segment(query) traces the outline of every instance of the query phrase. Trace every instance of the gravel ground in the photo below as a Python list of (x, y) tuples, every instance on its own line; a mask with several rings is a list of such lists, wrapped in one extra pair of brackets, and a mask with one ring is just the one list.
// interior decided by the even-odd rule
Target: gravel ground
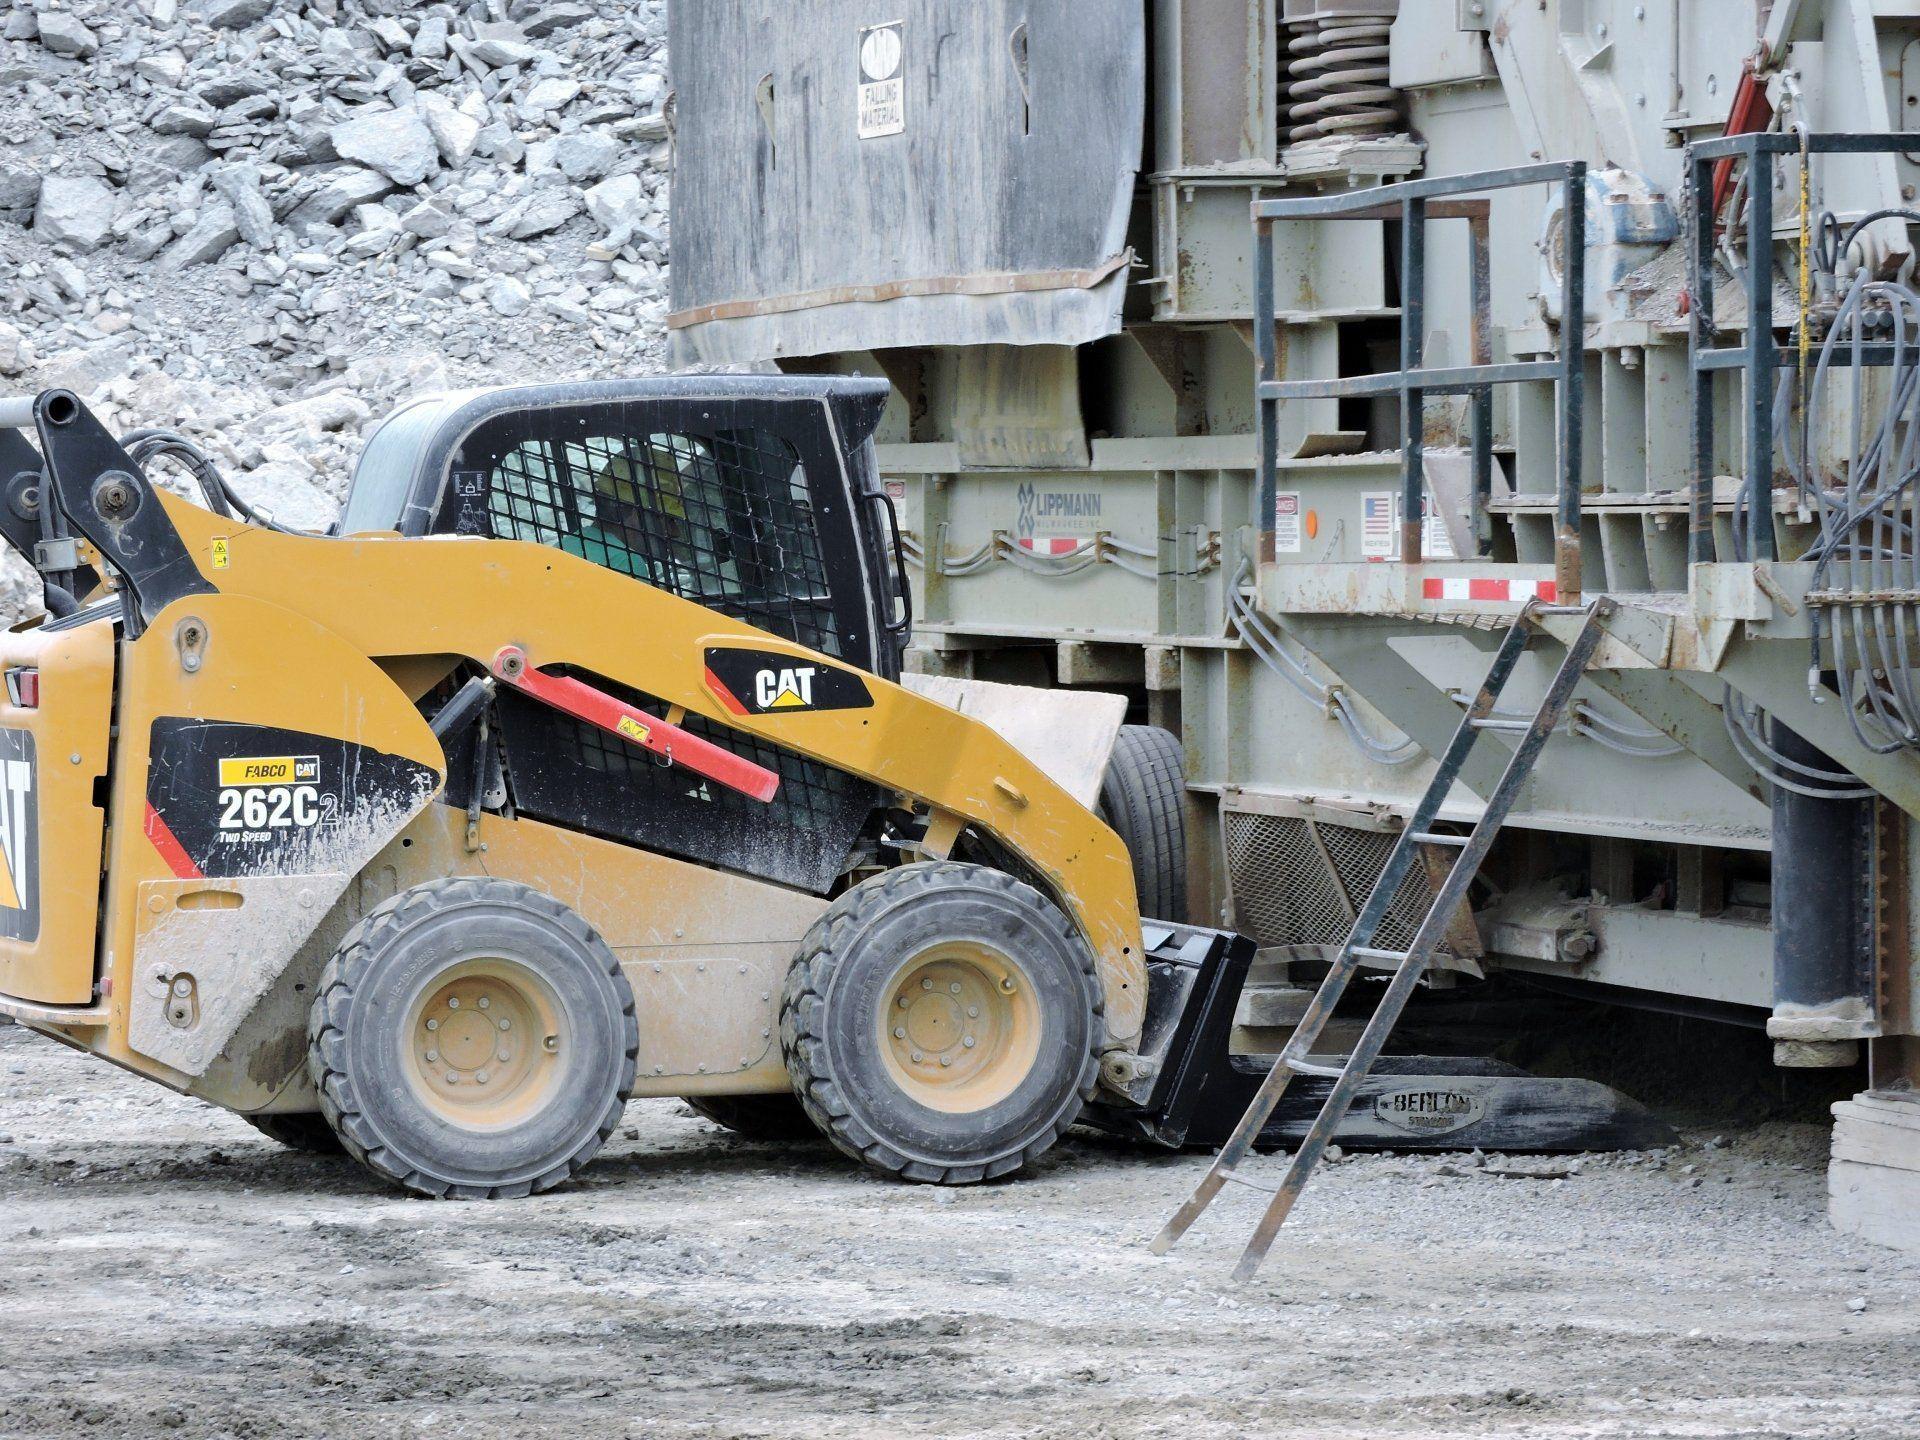
[(1149, 1258), (1144, 1243), (1205, 1166), (1204, 1157), (1145, 1154), (1075, 1135), (1026, 1179), (956, 1193), (868, 1180), (826, 1147), (782, 1148), (733, 1140), (674, 1102), (636, 1102), (614, 1144), (574, 1187), (533, 1201), (466, 1205), (419, 1202), (386, 1192), (348, 1162), (284, 1152), (233, 1118), (8, 1027), (0, 1035), (0, 1433), (10, 1436), (630, 1435), (655, 1437), (1674, 1436), (1910, 1437), (1920, 1432), (1920, 1263), (1835, 1235), (1823, 1224), (1823, 1128), (1782, 1122), (1722, 1134), (1689, 1130), (1681, 1150), (1582, 1160), (1560, 1181), (1483, 1172), (1567, 1169), (1546, 1159), (1348, 1157), (1323, 1172), (1256, 1283), (1237, 1290), (1225, 1278), (1257, 1197), (1231, 1195), (1171, 1257)]

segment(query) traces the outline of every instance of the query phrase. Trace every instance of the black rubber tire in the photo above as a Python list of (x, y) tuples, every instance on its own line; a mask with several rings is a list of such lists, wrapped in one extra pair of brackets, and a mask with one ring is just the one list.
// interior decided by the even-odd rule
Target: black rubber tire
[[(1013, 1173), (1050, 1148), (1075, 1120), (1095, 1089), (1104, 1034), (1102, 997), (1091, 948), (1062, 912), (1033, 888), (998, 870), (953, 862), (926, 862), (901, 867), (846, 890), (809, 929), (785, 985), (781, 1032), (786, 1064), (805, 1112), (838, 1149), (878, 1172), (921, 1183), (968, 1184)], [(1019, 963), (1036, 996), (1040, 1034), (1033, 1066), (1006, 1097), (974, 1113), (947, 1113), (922, 1104), (906, 1092), (885, 1066), (872, 1022), (885, 987), (911, 957), (943, 941), (981, 940)]]
[(1153, 726), (1123, 725), (1119, 732), (1100, 788), (1098, 812), (1126, 844), (1132, 861), (1139, 906), (1146, 917), (1182, 923), (1187, 921), (1187, 843), (1185, 827), (1184, 753), (1181, 741), (1169, 731)]
[(818, 1142), (823, 1136), (797, 1098), (789, 1093), (755, 1095), (685, 1097), (685, 1102), (701, 1117), (747, 1139), (779, 1143)]
[(244, 1120), (265, 1136), (290, 1149), (304, 1153), (337, 1155), (343, 1152), (342, 1143), (323, 1115), (315, 1112), (242, 1115)]
[[(567, 906), (529, 887), (494, 879), (454, 878), (413, 887), (378, 906), (348, 933), (323, 972), (309, 1020), (309, 1068), (326, 1118), (349, 1154), (379, 1176), (414, 1192), (436, 1198), (481, 1199), (516, 1197), (548, 1190), (572, 1177), (596, 1154), (618, 1123), (634, 1082), (638, 1033), (633, 996), (614, 956), (600, 936)], [(550, 989), (570, 1028), (569, 1063), (552, 1098), (510, 1128), (493, 1130), (455, 1124), (420, 1101), (402, 1070), (395, 1034), (420, 990), (462, 960), (478, 955), (506, 957), (536, 974)]]

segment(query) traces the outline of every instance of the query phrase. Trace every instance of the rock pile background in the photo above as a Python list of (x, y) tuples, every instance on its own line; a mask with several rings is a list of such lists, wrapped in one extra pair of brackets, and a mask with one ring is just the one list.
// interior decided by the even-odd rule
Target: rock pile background
[[(111, 428), (176, 427), (207, 449), (246, 497), (292, 525), (322, 526), (335, 515), (364, 431), (405, 397), (480, 382), (655, 371), (663, 353), (669, 199), (665, 0), (471, 0), (419, 6), (400, 0), (0, 0), (0, 394), (65, 384), (88, 396)], [(16, 600), (28, 576), (16, 565), (0, 605)]]

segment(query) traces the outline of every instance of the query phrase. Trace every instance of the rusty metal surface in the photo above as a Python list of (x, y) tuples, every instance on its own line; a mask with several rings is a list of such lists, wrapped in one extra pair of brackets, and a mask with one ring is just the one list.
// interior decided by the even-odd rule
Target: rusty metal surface
[[(878, 12), (865, 0), (812, 0), (806, 6), (760, 0), (703, 0), (671, 7), (669, 43), (677, 108), (671, 297), (673, 358), (679, 363), (728, 363), (916, 345), (1084, 344), (1120, 331), (1128, 229), (1146, 124), (1146, 15), (1137, 0), (906, 0)], [(899, 128), (861, 134), (859, 53), (867, 28), (899, 22), (902, 110)]]

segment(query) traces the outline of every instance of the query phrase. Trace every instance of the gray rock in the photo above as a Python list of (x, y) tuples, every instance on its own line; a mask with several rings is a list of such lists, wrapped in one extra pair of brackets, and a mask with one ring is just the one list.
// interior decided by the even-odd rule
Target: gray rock
[(150, 128), (160, 135), (184, 135), (196, 138), (203, 138), (212, 133), (218, 118), (212, 113), (194, 106), (176, 103), (167, 106), (150, 121)]
[(114, 190), (97, 177), (52, 174), (43, 178), (37, 201), (33, 229), (36, 237), (50, 243), (65, 243), (80, 251), (91, 251), (103, 243), (111, 231), (118, 202)]
[(424, 239), (435, 239), (443, 237), (452, 231), (453, 218), (434, 201), (423, 201), (400, 216), (400, 226), (409, 233)]
[(500, 315), (511, 318), (524, 314), (531, 304), (531, 296), (526, 286), (518, 280), (508, 276), (500, 276), (489, 282), (485, 288), (485, 296), (490, 306)]
[(240, 237), (256, 249), (265, 251), (273, 249), (276, 230), (271, 208), (261, 192), (259, 171), (255, 166), (237, 163), (223, 167), (211, 177), (216, 191), (225, 198), (231, 208)]
[(473, 40), (451, 42), (457, 53), (489, 69), (522, 65), (536, 58), (541, 53), (538, 48), (526, 42), (524, 32), (516, 25), (506, 22), (475, 25)]
[(480, 122), (457, 108), (443, 97), (428, 93), (418, 98), (418, 112), (440, 157), (448, 167), (456, 170), (465, 165), (474, 153), (481, 127)]
[(358, 167), (340, 167), (330, 172), (322, 184), (296, 206), (287, 218), (289, 223), (301, 228), (335, 223), (357, 205), (376, 200), (393, 191), (393, 182), (379, 172)]
[(620, 160), (623, 148), (610, 132), (602, 130), (590, 130), (559, 136), (554, 143), (554, 160), (561, 172), (576, 182), (594, 181), (603, 178)]
[(444, 59), (448, 54), (449, 25), (444, 16), (431, 15), (422, 19), (413, 37), (410, 49), (411, 55), (418, 59)]
[(224, 200), (217, 200), (205, 205), (193, 226), (160, 254), (158, 264), (163, 270), (177, 270), (217, 259), (242, 238), (234, 208)]
[(274, 0), (204, 0), (199, 9), (200, 17), (212, 28), (237, 29), (252, 25), (265, 18), (272, 11)]
[(507, 232), (512, 239), (523, 240), (553, 231), (581, 212), (581, 202), (574, 192), (563, 189), (547, 189), (530, 198), (521, 212), (509, 225)]
[(521, 116), (534, 121), (550, 112), (561, 110), (578, 98), (583, 88), (579, 81), (566, 77), (551, 76), (536, 80), (516, 106)]
[(21, 330), (8, 322), (0, 321), (0, 375), (15, 376), (25, 370), (30, 362), (30, 354), (25, 337)]
[(647, 215), (647, 201), (644, 189), (638, 177), (631, 173), (606, 180), (586, 191), (584, 198), (588, 212), (608, 230), (608, 243), (616, 247), (625, 244)]
[(423, 182), (438, 169), (438, 149), (433, 133), (415, 109), (394, 109), (360, 113), (330, 128), (329, 137), (341, 158), (360, 161), (387, 176), (397, 185), (410, 186)]
[(24, 162), (0, 158), (0, 210), (29, 210), (35, 206), (40, 193), (41, 177), (39, 170)]
[(93, 32), (78, 16), (62, 11), (49, 11), (39, 14), (37, 22), (38, 39), (44, 47), (56, 54), (76, 58), (85, 58), (97, 52), (100, 43)]
[(594, 18), (598, 12), (592, 6), (578, 3), (556, 3), (542, 8), (522, 23), (522, 28), (529, 37), (542, 38), (560, 29), (571, 28)]

